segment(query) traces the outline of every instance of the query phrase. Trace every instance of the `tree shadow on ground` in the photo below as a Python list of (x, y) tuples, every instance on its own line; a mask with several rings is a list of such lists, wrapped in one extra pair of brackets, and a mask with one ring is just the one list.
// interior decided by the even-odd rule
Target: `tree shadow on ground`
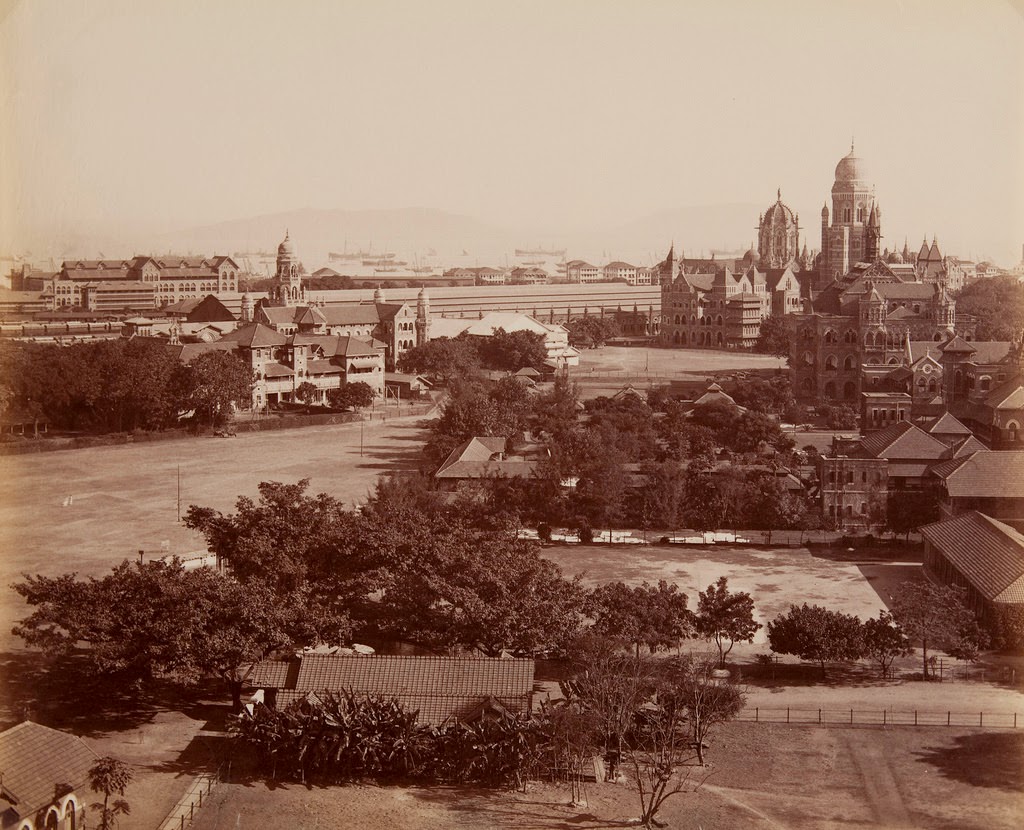
[(8, 651), (0, 654), (0, 716), (8, 726), (27, 719), (88, 738), (96, 738), (132, 731), (152, 722), (160, 712), (171, 710), (180, 712), (190, 719), (203, 721), (205, 729), (222, 729), (229, 706), (214, 702), (221, 696), (219, 684), (212, 683), (186, 688), (164, 681), (158, 681), (142, 686), (116, 676), (97, 674), (82, 656), (49, 657), (30, 651)]
[(497, 828), (502, 826), (513, 827), (517, 830), (577, 830), (581, 828), (620, 828), (634, 825), (631, 821), (603, 819), (589, 812), (574, 813), (575, 808), (568, 806), (568, 793), (565, 801), (553, 801), (542, 796), (533, 798), (528, 794), (513, 794), (498, 790), (486, 790), (481, 788), (444, 786), (439, 787), (408, 789), (409, 794), (416, 799), (446, 808), (454, 813), (470, 814), (476, 822), (485, 816), (489, 826)]
[(387, 444), (365, 445), (360, 456), (369, 459), (377, 459), (377, 461), (363, 461), (356, 465), (359, 469), (386, 469), (391, 470), (404, 468), (415, 469), (422, 459), (422, 454), (419, 446), (396, 448)]
[(897, 684), (898, 680), (891, 678), (882, 678), (880, 671), (877, 667), (860, 664), (828, 664), (824, 676), (819, 665), (805, 663), (779, 663), (771, 666), (745, 665), (741, 670), (743, 683), (749, 686), (754, 686), (780, 692), (789, 687), (821, 686), (826, 687), (881, 687)]
[(931, 747), (915, 754), (920, 762), (935, 766), (944, 777), (976, 787), (999, 789), (1017, 793), (1024, 791), (1024, 734), (1003, 732), (978, 733), (958, 736), (951, 746)]
[(155, 772), (172, 773), (177, 775), (194, 776), (204, 773), (212, 773), (222, 768), (233, 755), (235, 739), (227, 734), (219, 735), (196, 735), (179, 755), (172, 761), (150, 764), (147, 768)]

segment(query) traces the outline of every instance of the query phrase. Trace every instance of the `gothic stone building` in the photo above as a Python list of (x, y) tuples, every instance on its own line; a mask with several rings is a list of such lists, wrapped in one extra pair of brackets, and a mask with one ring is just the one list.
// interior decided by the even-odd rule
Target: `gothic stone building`
[(877, 258), (873, 263), (861, 263), (816, 296), (809, 312), (796, 316), (790, 363), (795, 395), (803, 399), (840, 399), (858, 402), (863, 385), (862, 375), (873, 367), (897, 367), (906, 364), (908, 341), (931, 341), (939, 345), (958, 334), (973, 339), (973, 320), (957, 318), (954, 302), (941, 283), (906, 282), (887, 264)]

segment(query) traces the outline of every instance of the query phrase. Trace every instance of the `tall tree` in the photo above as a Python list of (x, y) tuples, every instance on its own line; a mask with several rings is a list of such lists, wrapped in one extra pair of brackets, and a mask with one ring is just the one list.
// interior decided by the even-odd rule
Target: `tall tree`
[(822, 606), (804, 604), (800, 606), (792, 605), (788, 613), (777, 617), (768, 623), (768, 637), (772, 650), (781, 654), (792, 654), (806, 660), (817, 662), (824, 678), (826, 663), (858, 660), (863, 652), (862, 629), (860, 621), (857, 617), (829, 610)]
[(754, 635), (762, 626), (753, 618), (754, 604), (749, 594), (741, 591), (729, 592), (726, 576), (722, 576), (704, 591), (699, 593), (698, 605), (695, 619), (697, 632), (703, 636), (713, 639), (718, 649), (720, 666), (724, 667), (728, 655), (737, 641), (753, 642)]
[(234, 355), (223, 351), (212, 351), (201, 354), (182, 367), (179, 383), (179, 406), (181, 412), (191, 412), (198, 423), (214, 426), (224, 423), (230, 416), (235, 407), (248, 407), (251, 402), (253, 374), (249, 365)]
[(735, 717), (743, 708), (745, 697), (739, 687), (730, 679), (715, 677), (716, 661), (712, 655), (696, 655), (679, 661), (679, 679), (676, 692), (686, 706), (693, 744), (696, 750), (699, 765), (705, 763), (706, 742), (714, 727)]
[(761, 321), (758, 337), (754, 349), (758, 352), (788, 358), (790, 354), (792, 333), (791, 328), (785, 319), (776, 315), (770, 315)]
[(863, 633), (864, 656), (868, 657), (879, 666), (883, 678), (890, 676), (893, 661), (898, 657), (908, 656), (914, 652), (909, 639), (888, 612), (883, 610), (877, 618), (870, 618), (864, 622)]
[(207, 568), (185, 571), (179, 562), (153, 561), (145, 564), (124, 562), (103, 579), (77, 580), (73, 574), (54, 578), (31, 576), (12, 587), (35, 609), (13, 629), (17, 636), (51, 654), (69, 654), (86, 644), (85, 657), (94, 673), (145, 682), (159, 676), (188, 684), (204, 676), (218, 676), (224, 681), (236, 710), (240, 705), (241, 687), (252, 664), (278, 648), (344, 640), (349, 632), (347, 620), (312, 600), (308, 591), (281, 595), (262, 585), (242, 585), (233, 578)]
[(645, 582), (640, 586), (628, 586), (621, 582), (606, 583), (594, 589), (586, 600), (586, 613), (594, 619), (593, 632), (601, 636), (621, 639), (633, 645), (638, 656), (642, 645), (646, 645), (652, 654), (660, 647), (672, 647), (693, 631), (692, 615), (687, 609), (687, 596), (678, 590), (678, 585), (661, 580), (656, 587)]
[(921, 648), (923, 676), (926, 680), (931, 678), (928, 648), (940, 648), (956, 658), (974, 659), (986, 640), (974, 615), (965, 603), (966, 591), (962, 588), (937, 584), (930, 581), (907, 581), (898, 586), (892, 609), (892, 617), (912, 643)]

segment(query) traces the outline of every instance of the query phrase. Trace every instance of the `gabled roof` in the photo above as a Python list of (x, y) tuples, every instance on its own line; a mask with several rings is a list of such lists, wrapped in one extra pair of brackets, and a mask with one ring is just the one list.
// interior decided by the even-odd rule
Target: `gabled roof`
[[(298, 671), (277, 666), (267, 676), (279, 681), (282, 677), (290, 684), (285, 687), (298, 693), (351, 691), (356, 693), (396, 698), (406, 711), (419, 711), (418, 722), (439, 724), (453, 718), (470, 719), (482, 704), (492, 699), (509, 710), (521, 714), (528, 713), (534, 682), (534, 661), (530, 659), (514, 659), (463, 657), (305, 655), (298, 659)], [(255, 677), (264, 679), (259, 666)]]
[(861, 439), (860, 444), (862, 448), (869, 456), (894, 460), (920, 460), (941, 459), (948, 450), (948, 446), (908, 421), (900, 421)]
[(939, 418), (925, 427), (925, 430), (931, 435), (968, 436), (973, 434), (970, 429), (963, 424), (950, 413), (946, 411)]
[(981, 450), (944, 461), (931, 469), (931, 474), (942, 480), (950, 497), (955, 498), (1024, 498), (1024, 451), (999, 451)]
[(1024, 603), (1024, 535), (1008, 525), (976, 511), (970, 511), (952, 519), (923, 526), (919, 531), (967, 580), (980, 593), (990, 601), (1004, 603)]
[(99, 757), (78, 737), (29, 721), (25, 721), (0, 733), (0, 792), (20, 819), (30, 818), (36, 811), (54, 801), (56, 786), (66, 784), (78, 791), (80, 796), (86, 795), (89, 771)]
[(886, 319), (894, 321), (909, 318), (915, 318), (921, 315), (903, 306), (900, 307), (891, 312), (886, 315)]
[(283, 345), (287, 344), (288, 338), (262, 323), (254, 322), (241, 327), (223, 336), (221, 342), (235, 343), (242, 348), (253, 348)]
[(974, 346), (963, 339), (959, 334), (954, 337), (939, 348), (942, 353), (959, 353), (972, 354), (977, 351)]
[(380, 322), (381, 317), (375, 304), (366, 303), (358, 304), (329, 304), (322, 306), (320, 310), (328, 325), (374, 325)]
[(1024, 408), (1024, 377), (1018, 376), (995, 388), (986, 399), (986, 405), (998, 410), (1012, 410)]
[(973, 341), (974, 350), (970, 362), (976, 364), (995, 364), (1001, 362), (1008, 354), (1013, 344), (1009, 341)]
[[(518, 461), (504, 461), (501, 457), (505, 451), (507, 442), (503, 437), (473, 437), (454, 448), (435, 473), (436, 478), (478, 478), (493, 474), (499, 474), (503, 472), (508, 475), (529, 475), (533, 468), (532, 462)], [(519, 468), (523, 465), (529, 465), (529, 470)]]
[(952, 457), (956, 458), (970, 454), (979, 451), (987, 451), (988, 447), (981, 442), (973, 434), (953, 444)]

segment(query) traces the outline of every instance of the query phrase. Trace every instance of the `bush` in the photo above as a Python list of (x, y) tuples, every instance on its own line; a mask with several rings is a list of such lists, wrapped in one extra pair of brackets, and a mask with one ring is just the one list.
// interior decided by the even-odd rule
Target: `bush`
[(542, 522), (538, 525), (537, 530), (538, 536), (541, 541), (550, 542), (552, 535), (552, 528), (548, 523)]
[(580, 542), (586, 544), (592, 543), (594, 539), (593, 529), (588, 525), (584, 524), (579, 527), (577, 532)]

